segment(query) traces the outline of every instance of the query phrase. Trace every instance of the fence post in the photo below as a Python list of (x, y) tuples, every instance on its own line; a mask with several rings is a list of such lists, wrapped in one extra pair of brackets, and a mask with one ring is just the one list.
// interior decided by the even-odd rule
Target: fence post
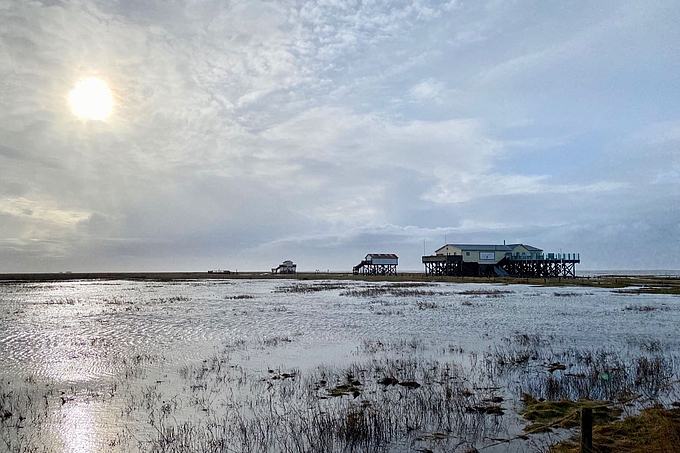
[(581, 410), (581, 432), (580, 453), (593, 453), (592, 444), (592, 431), (593, 421), (592, 408), (588, 407), (583, 407)]

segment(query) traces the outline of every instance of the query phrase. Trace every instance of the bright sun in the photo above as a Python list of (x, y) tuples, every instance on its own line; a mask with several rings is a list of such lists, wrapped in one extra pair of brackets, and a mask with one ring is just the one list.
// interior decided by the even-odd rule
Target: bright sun
[(69, 93), (69, 99), (73, 113), (82, 118), (97, 120), (105, 120), (109, 115), (113, 105), (113, 97), (110, 90), (104, 82), (96, 78), (89, 78), (78, 83), (74, 89)]

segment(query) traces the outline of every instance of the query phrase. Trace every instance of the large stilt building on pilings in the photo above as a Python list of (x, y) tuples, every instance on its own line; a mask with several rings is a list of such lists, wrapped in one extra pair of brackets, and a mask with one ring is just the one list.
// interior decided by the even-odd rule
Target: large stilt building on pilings
[(359, 264), (353, 267), (353, 275), (397, 275), (398, 256), (394, 254), (368, 254)]
[(427, 276), (489, 276), (543, 278), (575, 278), (575, 264), (580, 263), (580, 255), (576, 253), (544, 253), (542, 249), (522, 244), (485, 245), (465, 244), (448, 244), (435, 250), (435, 255), (421, 257)]

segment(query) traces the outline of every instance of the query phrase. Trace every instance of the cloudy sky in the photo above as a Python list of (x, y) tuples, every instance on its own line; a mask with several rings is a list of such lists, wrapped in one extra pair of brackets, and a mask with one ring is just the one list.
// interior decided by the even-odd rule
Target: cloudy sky
[[(581, 252), (581, 269), (680, 269), (680, 4), (675, 0), (616, 1), (470, 0), (435, 1), (381, 0), (182, 0), (0, 0), (0, 272), (267, 269), (290, 258), (303, 270), (348, 270), (367, 253), (398, 253), (401, 269), (421, 269), (420, 257), (445, 243), (525, 243), (555, 252)], [(75, 116), (68, 97), (79, 82), (94, 77), (108, 85), (115, 104), (104, 121)]]

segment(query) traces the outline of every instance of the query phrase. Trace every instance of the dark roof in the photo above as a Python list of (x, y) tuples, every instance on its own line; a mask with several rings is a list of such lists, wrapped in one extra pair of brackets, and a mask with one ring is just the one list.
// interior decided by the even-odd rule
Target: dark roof
[(379, 254), (372, 253), (367, 255), (367, 257), (368, 257), (380, 259), (398, 259), (398, 256), (395, 254)]

